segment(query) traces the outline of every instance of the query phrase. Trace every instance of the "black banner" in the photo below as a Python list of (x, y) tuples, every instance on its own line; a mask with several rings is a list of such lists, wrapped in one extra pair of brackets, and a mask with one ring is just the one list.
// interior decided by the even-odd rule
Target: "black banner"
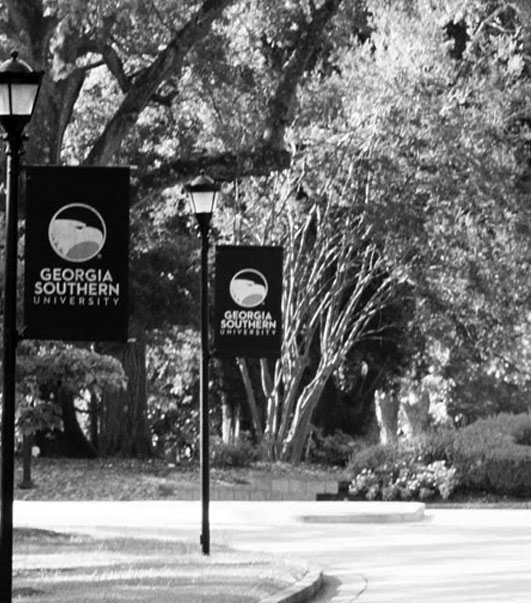
[(282, 327), (281, 303), (282, 299), (282, 247), (217, 246), (216, 253), (214, 331), (214, 352), (216, 356), (265, 357), (275, 358), (280, 356)]
[(129, 168), (33, 166), (26, 168), (26, 221), (25, 254), (24, 327), (23, 338), (77, 341), (125, 341), (128, 333), (128, 254), (129, 232)]

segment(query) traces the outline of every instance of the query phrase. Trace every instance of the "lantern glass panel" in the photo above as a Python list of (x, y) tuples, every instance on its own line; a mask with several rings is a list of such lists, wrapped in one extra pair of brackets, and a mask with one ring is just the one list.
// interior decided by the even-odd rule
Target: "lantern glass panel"
[(32, 114), (39, 87), (38, 83), (23, 83), (11, 84), (12, 106), (12, 115), (23, 116), (31, 116)]
[(4, 85), (0, 85), (0, 116), (9, 116), (12, 114), (10, 98), (10, 86), (6, 84), (2, 84)]
[(194, 191), (191, 195), (195, 213), (213, 213), (214, 206), (215, 202), (216, 193), (213, 191), (206, 191), (204, 192)]

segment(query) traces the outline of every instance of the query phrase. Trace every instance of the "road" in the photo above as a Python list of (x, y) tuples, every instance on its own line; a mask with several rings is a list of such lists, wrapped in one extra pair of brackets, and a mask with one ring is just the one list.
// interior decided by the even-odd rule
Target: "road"
[[(247, 550), (260, 550), (303, 559), (324, 571), (326, 586), (314, 603), (397, 603), (528, 603), (531, 599), (531, 510), (426, 510), (424, 521), (387, 523), (305, 523), (300, 519), (301, 510), (323, 509), (323, 503), (211, 503), (212, 542)], [(53, 503), (17, 502), (15, 508), (15, 525), (57, 529), (71, 529), (100, 534), (122, 534), (142, 536), (198, 538), (200, 503)]]

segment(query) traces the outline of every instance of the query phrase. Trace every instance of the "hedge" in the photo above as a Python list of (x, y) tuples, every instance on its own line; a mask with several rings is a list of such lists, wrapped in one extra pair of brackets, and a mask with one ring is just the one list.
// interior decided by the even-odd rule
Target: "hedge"
[(416, 493), (416, 485), (436, 478), (435, 494), (448, 498), (455, 490), (521, 497), (531, 497), (531, 414), (525, 413), (516, 415), (503, 413), (476, 422), (464, 428), (426, 434), (413, 442), (400, 445), (379, 445), (371, 446), (356, 454), (346, 471), (345, 477), (351, 482), (351, 491), (357, 497), (385, 498), (387, 492), (398, 483), (407, 482), (407, 488), (399, 493), (399, 497)]
[(451, 464), (457, 469), (460, 486), (465, 489), (522, 497), (531, 497), (531, 414), (526, 413), (515, 415), (503, 413), (496, 416), (480, 420), (456, 432), (450, 453)]

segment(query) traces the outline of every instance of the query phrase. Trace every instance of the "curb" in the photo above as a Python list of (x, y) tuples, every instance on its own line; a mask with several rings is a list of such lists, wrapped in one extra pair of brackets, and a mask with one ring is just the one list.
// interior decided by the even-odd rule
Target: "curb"
[[(344, 506), (333, 513), (328, 512), (307, 514), (297, 516), (297, 519), (303, 523), (387, 523), (420, 522), (425, 519), (425, 513), (426, 505), (422, 503), (387, 503), (381, 504), (373, 502), (370, 505), (362, 504), (357, 507), (350, 509)], [(351, 505), (356, 505), (356, 503), (347, 503)]]
[(531, 509), (531, 501), (499, 502), (450, 502), (428, 503), (427, 506), (428, 509), (432, 509), (443, 510), (447, 509), (452, 510), (467, 510), (471, 509), (502, 510), (522, 509), (526, 510)]
[(321, 589), (323, 582), (323, 576), (322, 571), (311, 567), (307, 567), (307, 572), (303, 577), (292, 585), (279, 592), (261, 599), (259, 603), (303, 603), (309, 600)]

